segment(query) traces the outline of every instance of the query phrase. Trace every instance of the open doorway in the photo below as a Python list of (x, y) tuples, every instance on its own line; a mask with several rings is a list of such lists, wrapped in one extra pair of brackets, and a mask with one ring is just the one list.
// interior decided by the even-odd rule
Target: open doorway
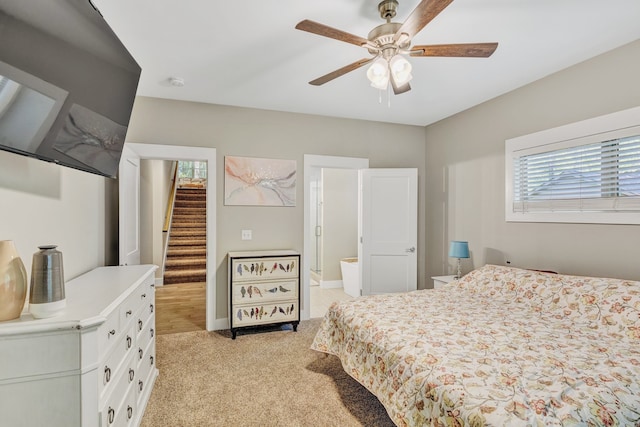
[[(216, 160), (216, 150), (212, 148), (190, 147), (148, 144), (126, 143), (127, 150), (123, 151), (123, 158), (120, 165), (133, 164), (139, 164), (142, 159), (171, 160), (201, 161), (206, 163), (208, 182), (206, 188), (206, 297), (206, 330), (223, 329), (228, 327), (226, 319), (216, 320), (216, 285), (215, 272), (216, 248), (215, 244), (216, 238), (216, 215), (215, 206), (216, 184), (215, 180)], [(140, 248), (140, 168), (136, 167), (126, 173), (120, 172), (119, 182), (120, 194), (120, 244), (121, 264), (132, 262), (128, 259), (123, 262), (122, 255), (128, 256), (135, 247)]]
[(346, 300), (359, 296), (359, 288), (357, 270), (358, 232), (358, 173), (357, 169), (341, 168), (315, 168), (311, 169), (312, 179), (310, 190), (311, 194), (310, 225), (311, 253), (310, 290), (310, 318), (323, 317), (332, 302)]
[[(369, 159), (328, 156), (304, 155), (304, 250), (302, 268), (302, 296), (303, 306), (301, 312), (302, 320), (311, 318), (312, 284), (312, 278), (314, 282), (313, 293), (321, 289), (320, 285), (324, 284), (324, 288), (328, 290), (327, 295), (331, 292), (332, 282), (339, 281), (342, 287), (340, 264), (340, 259), (354, 256), (349, 255), (331, 260), (323, 260), (322, 253), (327, 251), (326, 245), (334, 245), (323, 238), (319, 243), (316, 233), (322, 236), (323, 230), (317, 228), (318, 224), (317, 217), (318, 202), (324, 203), (317, 195), (322, 191), (322, 169), (328, 169), (325, 175), (333, 181), (342, 179), (340, 170), (347, 170), (355, 172), (359, 169), (366, 169), (369, 165)], [(322, 224), (326, 223), (326, 219), (320, 215)], [(329, 207), (333, 211), (339, 209)], [(335, 212), (338, 218), (340, 212)], [(328, 296), (329, 301), (332, 296)]]
[(206, 329), (206, 205), (207, 162), (197, 161), (141, 159), (140, 164), (140, 220), (140, 262), (144, 264), (154, 264), (159, 267), (156, 271), (156, 331), (158, 335), (202, 330)]

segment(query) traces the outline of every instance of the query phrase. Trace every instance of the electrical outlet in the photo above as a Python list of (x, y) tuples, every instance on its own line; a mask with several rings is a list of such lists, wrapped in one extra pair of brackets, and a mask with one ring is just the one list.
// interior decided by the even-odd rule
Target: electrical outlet
[(241, 236), (242, 238), (242, 240), (252, 240), (252, 230), (242, 230)]

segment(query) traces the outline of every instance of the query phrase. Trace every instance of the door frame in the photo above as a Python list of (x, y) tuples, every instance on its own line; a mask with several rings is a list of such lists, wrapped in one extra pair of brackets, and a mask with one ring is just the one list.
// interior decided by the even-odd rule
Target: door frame
[(303, 191), (304, 197), (303, 243), (302, 266), (302, 284), (301, 288), (302, 294), (301, 299), (302, 303), (301, 320), (308, 320), (310, 317), (310, 266), (311, 240), (309, 235), (311, 204), (311, 168), (355, 169), (356, 170), (369, 168), (369, 158), (361, 158), (316, 155), (304, 154), (304, 187)]
[(217, 320), (216, 315), (216, 200), (216, 148), (137, 143), (126, 142), (127, 146), (142, 159), (159, 160), (207, 161), (206, 212), (206, 243), (207, 247), (206, 284), (206, 329), (210, 331), (218, 329), (224, 329), (228, 327), (228, 319)]

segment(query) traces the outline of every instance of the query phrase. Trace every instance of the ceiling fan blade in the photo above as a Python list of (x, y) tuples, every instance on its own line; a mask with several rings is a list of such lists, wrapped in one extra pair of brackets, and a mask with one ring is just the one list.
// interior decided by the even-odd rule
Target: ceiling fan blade
[(357, 69), (365, 65), (377, 57), (372, 58), (368, 58), (362, 59), (327, 74), (309, 82), (309, 84), (316, 86), (322, 85), (334, 79)]
[(498, 46), (498, 43), (471, 43), (467, 44), (453, 44), (431, 45), (419, 45), (413, 46), (409, 52), (411, 56), (421, 57), (488, 57), (492, 55)]
[(295, 28), (304, 31), (349, 43), (359, 46), (367, 45), (368, 41), (369, 40), (322, 24), (309, 20), (303, 20), (297, 24)]
[(407, 19), (398, 30), (394, 36), (394, 41), (397, 42), (403, 33), (407, 34), (412, 38), (420, 31), (454, 0), (422, 0), (418, 5), (411, 13)]
[(394, 94), (397, 95), (407, 92), (412, 89), (411, 88), (408, 82), (400, 86), (397, 86), (394, 78), (392, 77), (391, 76), (390, 80)]

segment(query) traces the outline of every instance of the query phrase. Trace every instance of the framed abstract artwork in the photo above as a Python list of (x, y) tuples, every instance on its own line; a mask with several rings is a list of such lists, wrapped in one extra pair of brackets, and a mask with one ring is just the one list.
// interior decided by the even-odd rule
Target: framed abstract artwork
[(297, 165), (295, 160), (272, 159), (229, 156), (225, 156), (225, 205), (230, 206), (296, 206), (296, 173)]

